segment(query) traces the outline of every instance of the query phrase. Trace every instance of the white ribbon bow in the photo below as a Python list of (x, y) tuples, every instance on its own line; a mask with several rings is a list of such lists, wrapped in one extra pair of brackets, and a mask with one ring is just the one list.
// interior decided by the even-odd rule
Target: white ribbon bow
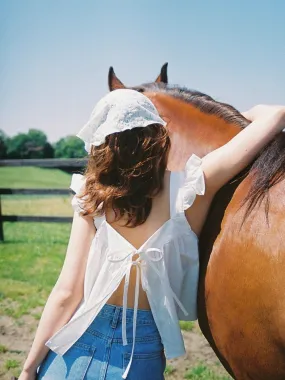
[[(174, 299), (185, 315), (188, 315), (188, 313), (172, 289), (167, 277), (163, 276), (154, 263), (163, 260), (164, 255), (162, 250), (157, 248), (149, 248), (145, 251), (137, 251), (135, 250), (129, 253), (122, 251), (117, 251), (110, 254), (107, 257), (110, 262), (118, 262), (126, 260), (129, 257), (133, 258), (136, 254), (140, 256), (135, 260), (130, 261), (125, 275), (125, 280), (123, 298), (122, 330), (122, 338), (124, 346), (128, 344), (126, 329), (126, 321), (127, 301), (129, 285), (130, 275), (132, 267), (136, 267), (136, 275), (135, 296), (134, 303), (133, 326), (133, 342), (130, 360), (126, 369), (122, 377), (125, 380), (130, 369), (134, 353), (136, 332), (137, 316), (139, 296), (139, 291), (140, 279), (142, 276), (142, 286), (145, 292), (146, 291), (144, 278), (141, 269), (144, 263), (147, 263), (152, 268), (159, 278), (163, 287), (170, 295)], [(154, 255), (151, 255), (151, 251), (155, 253)]]

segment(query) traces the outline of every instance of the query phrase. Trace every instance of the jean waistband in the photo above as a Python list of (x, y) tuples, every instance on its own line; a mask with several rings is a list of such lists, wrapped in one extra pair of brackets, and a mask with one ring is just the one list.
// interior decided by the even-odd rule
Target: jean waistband
[[(115, 313), (118, 313), (118, 320), (121, 321), (122, 319), (123, 311), (123, 307), (109, 304), (105, 304), (97, 316), (98, 317), (110, 320), (110, 321), (113, 320)], [(138, 309), (137, 314), (137, 321), (140, 322), (148, 324), (153, 324), (155, 323), (151, 310), (148, 310)], [(127, 308), (126, 311), (126, 318), (133, 320), (134, 310), (133, 308)]]

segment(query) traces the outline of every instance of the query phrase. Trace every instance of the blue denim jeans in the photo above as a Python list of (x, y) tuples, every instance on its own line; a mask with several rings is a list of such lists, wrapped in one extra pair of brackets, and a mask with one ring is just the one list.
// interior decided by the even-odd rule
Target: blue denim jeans
[[(57, 354), (50, 350), (38, 369), (37, 380), (61, 380), (65, 379), (74, 380), (121, 380), (124, 372), (127, 366), (131, 355), (132, 345), (133, 309), (127, 309), (127, 333), (128, 345), (123, 346), (122, 341), (122, 307), (110, 305), (106, 304), (84, 333), (63, 356)], [(126, 380), (164, 380), (165, 359), (162, 342), (151, 312), (147, 310), (138, 310), (134, 357)]]

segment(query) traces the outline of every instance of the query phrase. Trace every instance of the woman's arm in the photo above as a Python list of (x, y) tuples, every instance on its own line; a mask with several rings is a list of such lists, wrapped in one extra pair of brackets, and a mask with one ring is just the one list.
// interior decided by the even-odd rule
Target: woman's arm
[(215, 193), (225, 184), (249, 164), (253, 160), (263, 147), (267, 145), (285, 126), (285, 107), (279, 106), (257, 106), (248, 112), (244, 113), (252, 122), (230, 141), (220, 148), (210, 153), (203, 158), (202, 166), (206, 179), (206, 185), (209, 191)]
[(211, 152), (202, 159), (202, 168), (205, 177), (206, 191), (204, 196), (197, 196), (192, 206), (186, 210), (186, 217), (194, 232), (199, 235), (207, 215), (212, 200), (217, 191), (232, 178), (236, 175), (250, 163), (260, 151), (265, 146), (285, 127), (285, 106), (257, 106), (243, 114), (252, 122), (237, 135), (225, 145)]
[(75, 212), (72, 225), (66, 256), (61, 272), (57, 281), (49, 296), (41, 317), (33, 343), (25, 363), (21, 374), (18, 380), (26, 380), (34, 379), (37, 368), (45, 357), (49, 350), (45, 343), (54, 333), (67, 323), (78, 306), (83, 297), (84, 281), (86, 266), (89, 250), (96, 231), (94, 225), (93, 218), (89, 216), (84, 217)]

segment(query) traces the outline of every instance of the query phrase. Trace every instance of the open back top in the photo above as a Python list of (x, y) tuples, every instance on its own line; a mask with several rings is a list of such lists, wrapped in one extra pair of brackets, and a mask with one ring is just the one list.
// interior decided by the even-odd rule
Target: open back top
[[(131, 268), (136, 265), (136, 273), (147, 296), (153, 316), (160, 334), (167, 359), (182, 356), (185, 352), (183, 340), (178, 320), (197, 320), (197, 310), (196, 301), (199, 269), (198, 240), (191, 228), (185, 216), (185, 210), (193, 204), (196, 194), (203, 195), (205, 191), (205, 184), (203, 172), (201, 168), (202, 160), (194, 154), (188, 159), (183, 172), (171, 172), (170, 179), (170, 218), (159, 228), (137, 249), (110, 225), (106, 220), (105, 216), (93, 218), (97, 231), (91, 245), (88, 258), (84, 283), (84, 296), (79, 306), (69, 321), (46, 342), (46, 346), (62, 356), (85, 331), (120, 284), (125, 276), (125, 286), (123, 298), (123, 307), (122, 334), (123, 344), (127, 344), (125, 312), (127, 307), (128, 284)], [(70, 187), (75, 193), (72, 202), (72, 206), (77, 213), (83, 210), (82, 201), (77, 197), (85, 183), (85, 177), (79, 174), (73, 174)], [(139, 295), (139, 285), (135, 287), (134, 327), (136, 324), (137, 302)], [(129, 364), (123, 377), (126, 378), (132, 359), (132, 355)], [(135, 328), (134, 330), (132, 354), (134, 350), (135, 342)], [(136, 260), (132, 260), (134, 255), (138, 255)]]

